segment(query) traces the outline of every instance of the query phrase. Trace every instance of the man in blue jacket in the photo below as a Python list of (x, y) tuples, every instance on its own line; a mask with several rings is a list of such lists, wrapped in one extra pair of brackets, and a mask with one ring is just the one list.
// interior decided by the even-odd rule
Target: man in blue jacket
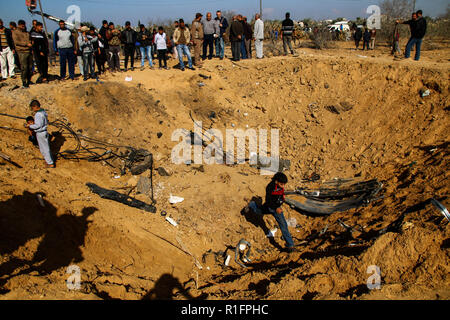
[(66, 62), (68, 65), (69, 71), (69, 75), (70, 79), (74, 80), (75, 74), (75, 65), (77, 60), (76, 55), (77, 53), (75, 49), (75, 39), (71, 30), (67, 29), (63, 20), (60, 20), (59, 23), (60, 28), (55, 31), (53, 44), (55, 53), (60, 56), (60, 76), (61, 80), (64, 80), (66, 76)]
[(224, 57), (224, 47), (225, 49), (224, 35), (226, 31), (229, 26), (228, 22), (226, 18), (222, 17), (222, 13), (219, 9), (216, 13), (216, 17), (215, 20), (218, 21), (220, 30), (219, 37), (215, 38), (216, 56), (216, 58), (220, 58), (222, 61)]

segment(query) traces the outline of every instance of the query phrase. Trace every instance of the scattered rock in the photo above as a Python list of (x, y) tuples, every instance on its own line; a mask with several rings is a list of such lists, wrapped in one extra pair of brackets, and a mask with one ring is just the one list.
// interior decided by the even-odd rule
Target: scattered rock
[(163, 167), (159, 167), (158, 169), (157, 167), (157, 171), (160, 176), (171, 176), (171, 173), (167, 172)]
[(138, 181), (137, 184), (137, 193), (140, 194), (149, 194), (151, 191), (152, 186), (151, 185), (151, 179), (147, 177), (143, 177), (141, 176)]

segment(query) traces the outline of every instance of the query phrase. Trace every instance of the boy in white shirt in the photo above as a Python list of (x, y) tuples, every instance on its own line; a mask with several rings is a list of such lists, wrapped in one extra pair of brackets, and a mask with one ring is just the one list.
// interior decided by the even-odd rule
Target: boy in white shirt
[(167, 42), (166, 35), (164, 31), (163, 27), (158, 27), (158, 32), (155, 36), (155, 41), (157, 49), (158, 55), (159, 65), (159, 69), (162, 69), (162, 61), (164, 61), (164, 69), (168, 70), (167, 63)]

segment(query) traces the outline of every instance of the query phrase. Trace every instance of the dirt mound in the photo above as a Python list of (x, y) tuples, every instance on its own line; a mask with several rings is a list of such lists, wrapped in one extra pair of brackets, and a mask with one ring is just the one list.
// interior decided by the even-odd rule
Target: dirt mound
[[(6, 238), (0, 245), (0, 298), (119, 299), (205, 298), (212, 299), (448, 299), (450, 290), (448, 262), (449, 221), (429, 202), (432, 197), (448, 207), (449, 144), (447, 130), (449, 105), (448, 64), (393, 62), (375, 50), (373, 57), (359, 58), (357, 53), (337, 50), (320, 53), (305, 49), (296, 57), (280, 57), (257, 61), (208, 61), (201, 71), (182, 73), (176, 70), (132, 72), (133, 81), (125, 82), (122, 75), (109, 75), (100, 82), (57, 82), (11, 91), (13, 84), (2, 86), (0, 112), (22, 116), (29, 115), (28, 104), (31, 99), (40, 99), (51, 120), (62, 119), (78, 133), (109, 143), (148, 150), (154, 154), (154, 191), (157, 213), (149, 213), (98, 197), (85, 186), (88, 182), (129, 195), (147, 203), (152, 202), (149, 190), (139, 193), (137, 185), (150, 174), (120, 176), (120, 168), (100, 162), (58, 160), (56, 170), (42, 169), (41, 154), (29, 144), (19, 119), (0, 117), (0, 149), (24, 168), (19, 169), (0, 159), (0, 231)], [(297, 226), (289, 228), (300, 251), (290, 254), (283, 252), (284, 243), (279, 231), (271, 239), (265, 235), (277, 226), (272, 216), (257, 217), (243, 210), (252, 198), (264, 196), (269, 177), (259, 175), (259, 170), (248, 165), (176, 165), (171, 162), (172, 132), (176, 129), (194, 130), (193, 119), (202, 121), (205, 129), (249, 128), (280, 129), (280, 157), (291, 160), (288, 189), (305, 186), (303, 179), (314, 174), (320, 176), (319, 183), (337, 178), (377, 179), (383, 183), (382, 198), (366, 206), (324, 217), (302, 215), (285, 205), (286, 218), (296, 218)], [(234, 262), (234, 247), (243, 238), (252, 244), (251, 262), (244, 269)], [(68, 290), (66, 284), (70, 264), (80, 267), (82, 285), (80, 290)], [(379, 266), (381, 273), (381, 290), (368, 290), (368, 266)], [(61, 143), (52, 142), (52, 151), (70, 147), (71, 141), (67, 139)], [(172, 205), (168, 202), (170, 195), (183, 196), (184, 202)], [(169, 216), (179, 224), (175, 228), (164, 218)], [(228, 268), (223, 265), (228, 253), (232, 258)], [(39, 204), (38, 193), (43, 195), (44, 207)], [(430, 90), (430, 95), (422, 97), (423, 88)]]

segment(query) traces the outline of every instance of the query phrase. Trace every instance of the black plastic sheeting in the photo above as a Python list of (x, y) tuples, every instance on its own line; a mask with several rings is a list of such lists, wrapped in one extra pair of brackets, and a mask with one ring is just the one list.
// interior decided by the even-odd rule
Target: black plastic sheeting
[(336, 212), (341, 212), (367, 205), (371, 202), (381, 198), (377, 197), (383, 186), (383, 184), (375, 180), (354, 183), (352, 180), (336, 180), (325, 183), (319, 189), (313, 190), (302, 188), (292, 191), (287, 191), (286, 195), (299, 195), (305, 198), (304, 202), (288, 198), (284, 199), (286, 203), (301, 213), (311, 214), (320, 216), (329, 215)]
[(122, 194), (116, 191), (102, 188), (92, 183), (86, 183), (87, 187), (94, 193), (98, 195), (102, 198), (115, 201), (126, 205), (132, 207), (136, 208), (152, 213), (156, 213), (156, 207), (150, 204), (141, 201), (124, 194)]

